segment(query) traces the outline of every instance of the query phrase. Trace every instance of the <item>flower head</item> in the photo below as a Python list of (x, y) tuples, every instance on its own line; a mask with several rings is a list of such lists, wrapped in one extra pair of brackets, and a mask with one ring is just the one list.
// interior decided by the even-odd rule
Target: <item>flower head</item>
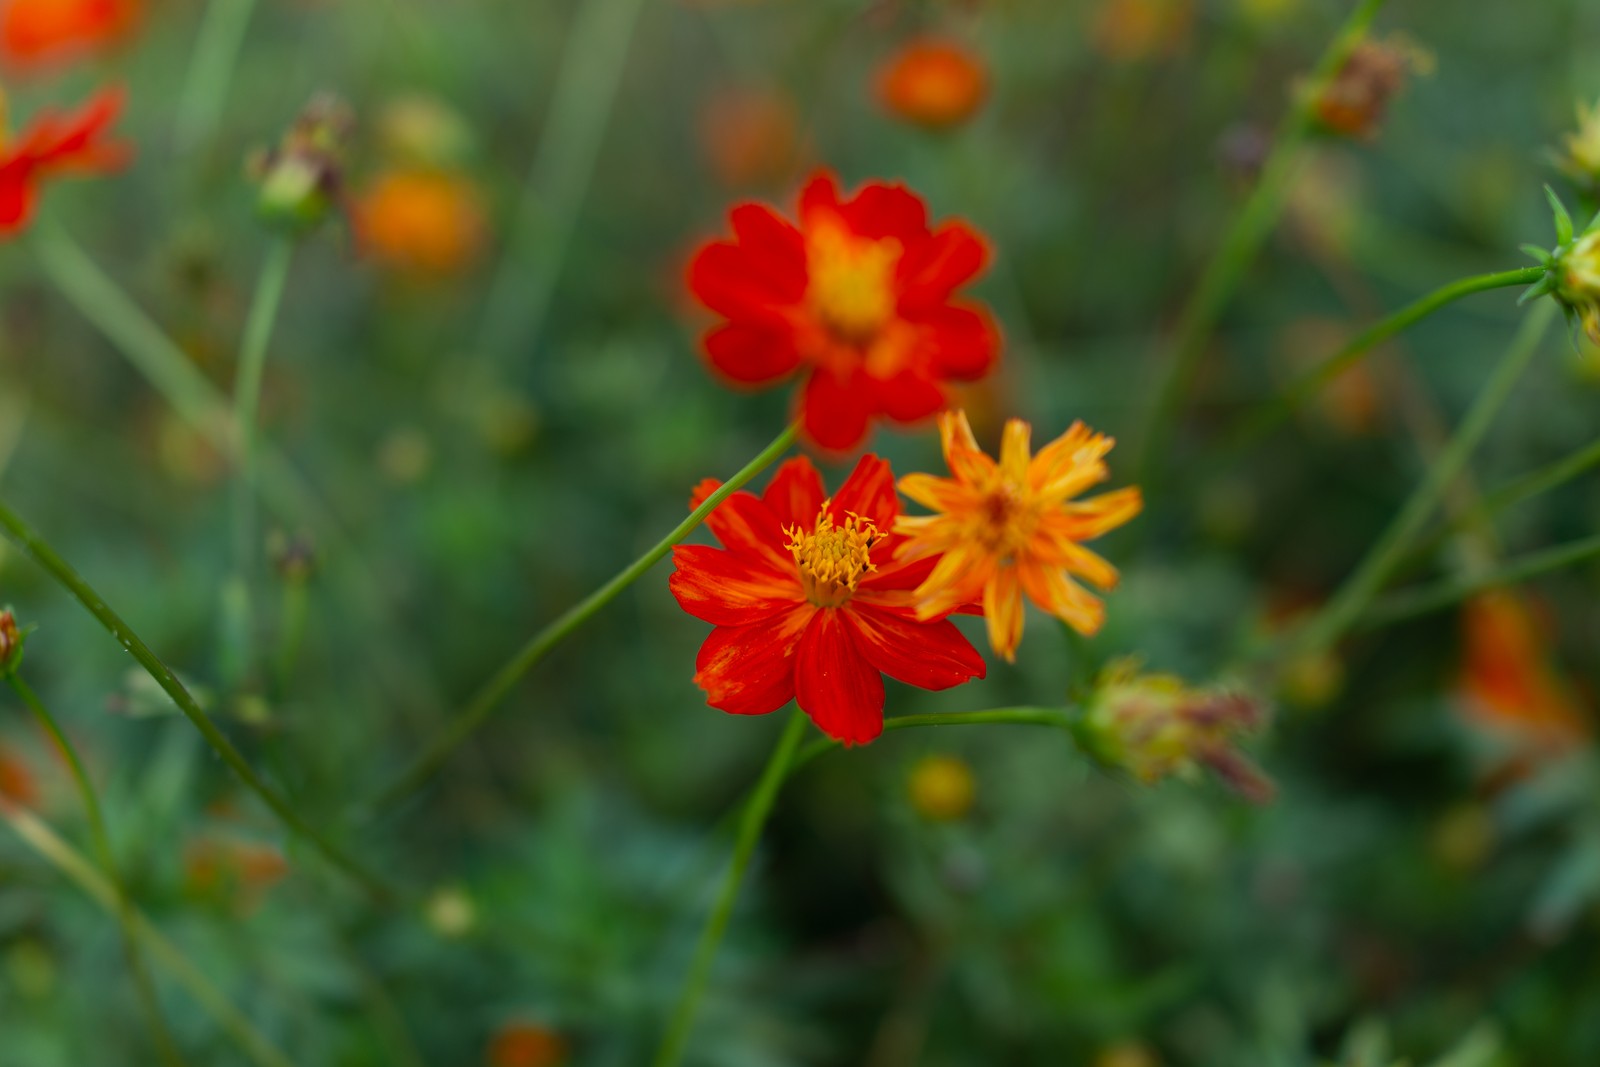
[(1315, 111), (1318, 121), (1330, 131), (1351, 138), (1370, 140), (1376, 137), (1391, 101), (1404, 87), (1408, 73), (1413, 70), (1427, 71), (1433, 61), (1426, 53), (1400, 38), (1387, 41), (1364, 40), (1350, 54), (1316, 102)]
[(309, 230), (320, 224), (343, 199), (346, 146), (354, 127), (354, 113), (346, 103), (331, 94), (321, 94), (311, 99), (274, 147), (253, 153), (247, 164), (247, 171), (258, 183), (257, 209), (264, 220), (292, 232)]
[(709, 99), (701, 111), (698, 126), (699, 138), (709, 166), (726, 187), (748, 187), (791, 177), (802, 155), (803, 143), (797, 109), (791, 98), (773, 90), (757, 88), (726, 88)]
[(938, 38), (923, 38), (907, 44), (891, 57), (878, 76), (877, 91), (881, 103), (890, 113), (907, 122), (931, 128), (942, 128), (956, 125), (971, 117), (983, 102), (987, 88), (987, 74), (981, 60), (959, 42)]
[(481, 196), (473, 182), (454, 172), (431, 169), (406, 169), (384, 172), (360, 197), (354, 211), (355, 226), (365, 251), (384, 264), (413, 275), (438, 277), (456, 273), (472, 263), (482, 249), (487, 228)]
[(29, 65), (70, 58), (82, 52), (97, 50), (120, 40), (138, 20), (143, 6), (140, 0), (9, 0), (0, 9), (0, 55), (14, 64)]
[(64, 115), (51, 111), (41, 112), (18, 138), (8, 138), (5, 123), (5, 97), (0, 91), (0, 240), (19, 233), (31, 220), (41, 178), (60, 173), (106, 173), (124, 166), (131, 153), (126, 145), (108, 142), (108, 130), (120, 112), (124, 96), (120, 90), (105, 90), (96, 95), (79, 111)]
[(12, 803), (28, 807), (34, 806), (38, 800), (38, 789), (32, 770), (18, 756), (0, 745), (0, 803)]
[(1600, 187), (1600, 103), (1591, 106), (1580, 102), (1577, 106), (1577, 129), (1565, 137), (1564, 151), (1559, 160), (1560, 168), (1573, 178), (1593, 188)]
[(962, 819), (971, 811), (976, 799), (976, 782), (971, 767), (959, 757), (948, 755), (931, 755), (920, 759), (912, 769), (908, 783), (908, 795), (917, 814), (933, 822), (951, 822)]
[(1166, 674), (1140, 674), (1134, 661), (1122, 660), (1107, 666), (1087, 709), (1080, 736), (1092, 754), (1106, 764), (1122, 768), (1144, 783), (1152, 783), (1168, 777), (1191, 775), (1201, 768), (1209, 770), (1241, 796), (1258, 803), (1271, 799), (1274, 789), (1270, 780), (1234, 746), (1239, 735), (1259, 729), (1265, 717), (1261, 705), (1245, 694), (1223, 689), (1191, 689), (1178, 677)]
[(832, 173), (820, 172), (803, 188), (796, 224), (758, 203), (741, 204), (730, 213), (735, 239), (712, 242), (699, 250), (689, 268), (689, 286), (703, 304), (728, 320), (707, 334), (704, 350), (712, 366), (735, 384), (764, 385), (804, 371), (799, 407), (804, 432), (811, 441), (828, 450), (849, 451), (865, 439), (874, 416), (906, 424), (928, 417), (946, 407), (944, 382), (982, 378), (995, 361), (999, 342), (995, 327), (983, 306), (958, 300), (954, 292), (982, 271), (988, 254), (978, 235), (960, 221), (929, 228), (925, 203), (904, 186), (873, 182), (845, 200)]
[[(868, 454), (832, 498), (826, 497), (820, 475), (807, 458), (794, 458), (782, 465), (761, 497), (743, 491), (730, 495), (706, 522), (725, 547), (678, 546), (670, 589), (686, 612), (716, 626), (698, 654), (696, 680), (712, 706), (734, 714), (766, 714), (794, 700), (824, 733), (847, 744), (868, 743), (881, 733), (885, 695), (882, 674), (924, 689), (944, 689), (986, 674), (983, 659), (946, 617), (950, 610), (919, 619), (910, 593), (927, 575), (937, 560), (907, 561), (896, 555), (904, 539), (892, 532), (899, 511), (889, 464)], [(691, 507), (706, 499), (719, 485), (710, 479), (696, 488)]]
[(1099, 51), (1112, 60), (1134, 61), (1178, 51), (1188, 40), (1194, 19), (1195, 9), (1194, 0), (1103, 0), (1093, 30), (1093, 39)]
[(1551, 664), (1546, 631), (1526, 601), (1510, 590), (1495, 590), (1467, 601), (1462, 618), (1464, 654), (1459, 687), (1470, 713), (1479, 723), (1525, 742), (1531, 748), (1557, 752), (1583, 742), (1591, 732), (1585, 714), (1570, 687)]
[(500, 1027), (489, 1045), (487, 1061), (490, 1067), (558, 1067), (567, 1062), (567, 1046), (560, 1034), (542, 1025), (525, 1022), (512, 1022)]
[(1123, 524), (1138, 514), (1143, 504), (1138, 488), (1126, 488), (1081, 501), (1076, 496), (1110, 477), (1103, 459), (1115, 442), (1078, 423), (1030, 458), (1030, 425), (1016, 418), (1006, 423), (998, 463), (979, 450), (964, 412), (947, 412), (939, 418), (944, 453), (952, 478), (913, 473), (901, 479), (899, 487), (904, 495), (938, 513), (930, 516), (900, 518), (894, 529), (909, 536), (905, 558), (939, 557), (939, 561), (915, 592), (923, 617), (938, 617), (967, 602), (982, 599), (992, 648), (1012, 661), (1024, 629), (1023, 595), (1085, 635), (1096, 633), (1103, 622), (1103, 603), (1073, 579), (1078, 576), (1105, 590), (1115, 586), (1117, 570), (1081, 544)]

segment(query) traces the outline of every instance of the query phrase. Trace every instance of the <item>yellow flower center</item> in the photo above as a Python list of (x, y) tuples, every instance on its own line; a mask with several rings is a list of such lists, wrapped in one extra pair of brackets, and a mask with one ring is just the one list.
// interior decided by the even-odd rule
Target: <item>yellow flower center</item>
[(795, 559), (808, 601), (820, 607), (835, 607), (847, 601), (856, 589), (863, 575), (876, 569), (870, 558), (870, 549), (880, 535), (872, 522), (853, 513), (848, 514), (843, 525), (836, 525), (825, 504), (818, 516), (813, 530), (808, 532), (797, 526), (785, 528), (784, 533), (790, 539), (786, 545)]
[(973, 539), (978, 541), (990, 552), (1000, 556), (1010, 556), (1030, 539), (1037, 524), (1037, 508), (1031, 505), (1023, 489), (1005, 480), (999, 480), (989, 488), (974, 516)]
[(891, 238), (879, 240), (856, 237), (835, 219), (826, 218), (807, 228), (807, 261), (809, 277), (807, 299), (814, 313), (841, 339), (857, 343), (871, 338), (892, 318), (895, 308), (894, 273), (903, 251), (899, 241)]

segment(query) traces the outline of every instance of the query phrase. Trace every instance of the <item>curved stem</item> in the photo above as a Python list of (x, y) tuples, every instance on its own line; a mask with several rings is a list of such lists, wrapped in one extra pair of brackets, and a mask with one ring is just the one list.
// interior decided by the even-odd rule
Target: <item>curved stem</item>
[(455, 749), (487, 719), (523, 675), (580, 626), (667, 555), (669, 551), (691, 533), (723, 501), (788, 450), (797, 436), (797, 424), (791, 424), (767, 447), (698, 506), (673, 531), (607, 583), (538, 632), (492, 676), (466, 706), (434, 738), (406, 770), (401, 773), (367, 805), (368, 813), (373, 815), (407, 796), (432, 776)]
[(1412, 539), (1432, 514), (1449, 484), (1455, 479), (1511, 394), (1522, 373), (1537, 350), (1557, 311), (1554, 301), (1544, 301), (1529, 314), (1438, 459), (1430, 466), (1402, 509), (1347, 580), (1325, 606), (1297, 632), (1291, 633), (1281, 647), (1289, 654), (1307, 654), (1322, 651), (1342, 637), (1369, 604), (1405, 554)]
[(1257, 412), (1222, 446), (1223, 461), (1230, 460), (1267, 435), (1348, 368), (1369, 354), (1377, 345), (1457, 300), (1476, 293), (1537, 283), (1545, 274), (1543, 266), (1480, 275), (1458, 280), (1437, 289), (1367, 328), (1336, 352), (1298, 378), (1267, 407)]
[(1517, 557), (1492, 570), (1405, 590), (1377, 599), (1354, 624), (1353, 628), (1363, 630), (1378, 628), (1453, 606), (1477, 593), (1498, 587), (1514, 585), (1530, 578), (1600, 557), (1600, 535)]
[(133, 920), (133, 907), (112, 846), (97, 793), (77, 752), (54, 717), (28, 684), (13, 670), (5, 678), (54, 744), (67, 766), (80, 795), (88, 821), (92, 840), (111, 885), (115, 899), (115, 914), (122, 933), (125, 954), (153, 1040), (163, 1060), (171, 1067), (180, 1067), (184, 1062), (164, 1018), (157, 995), (141, 954)]
[(83, 578), (1, 500), (0, 524), (14, 543), (80, 602), (162, 688), (213, 749), (251, 791), (261, 798), (285, 825), (314, 846), (336, 867), (378, 900), (388, 903), (395, 894), (380, 880), (300, 817), (288, 802), (262, 780), (181, 683), (174, 673)]
[[(243, 1053), (259, 1067), (295, 1067), (291, 1060), (276, 1048), (211, 984), (204, 971), (181, 953), (138, 909), (130, 909), (132, 930), (154, 960), (164, 966), (238, 1046)], [(86, 859), (30, 811), (0, 801), (0, 819), (9, 824), (21, 839), (107, 910), (117, 907), (117, 891)]]
[(742, 815), (732, 857), (720, 887), (712, 911), (697, 943), (693, 959), (662, 1042), (653, 1061), (654, 1067), (676, 1067), (683, 1056), (719, 945), (729, 923), (742, 881), (767, 820), (805, 731), (807, 719), (797, 708), (791, 716)]
[(238, 437), (233, 500), (234, 572), (224, 587), (224, 660), (226, 673), (238, 680), (248, 673), (254, 641), (251, 601), (251, 587), (257, 553), (255, 505), (258, 422), (261, 388), (272, 333), (288, 278), (294, 248), (290, 238), (278, 237), (270, 244), (246, 321), (236, 375), (233, 410), (233, 427)]
[(176, 109), (176, 139), (180, 149), (192, 148), (209, 140), (224, 110), (229, 86), (255, 5), (255, 0), (210, 0), (196, 38), (186, 79)]
[(1294, 106), (1283, 120), (1254, 190), (1240, 210), (1180, 315), (1167, 367), (1141, 441), (1136, 481), (1150, 489), (1183, 400), (1189, 395), (1207, 339), (1281, 213), (1301, 161), (1301, 150), (1315, 128), (1316, 103), (1365, 35), (1385, 0), (1361, 0), (1321, 57)]

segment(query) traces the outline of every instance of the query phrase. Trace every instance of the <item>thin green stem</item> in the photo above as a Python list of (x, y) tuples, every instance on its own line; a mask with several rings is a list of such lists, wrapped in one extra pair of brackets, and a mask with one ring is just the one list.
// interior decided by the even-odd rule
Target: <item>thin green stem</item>
[(1, 500), (0, 523), (13, 542), (28, 556), (77, 599), (162, 688), (213, 749), (251, 791), (257, 794), (288, 828), (307, 840), (336, 867), (380, 901), (389, 902), (395, 894), (380, 880), (304, 820), (276, 791), (266, 784), (188, 692), (176, 675), (77, 572)]
[[(1079, 719), (1069, 711), (1059, 708), (1029, 707), (1006, 707), (970, 712), (896, 716), (884, 719), (884, 731), (889, 732), (911, 728), (983, 725), (1022, 725), (1052, 727), (1072, 731), (1078, 726)], [(819, 757), (840, 747), (840, 743), (830, 738), (820, 738), (813, 741), (802, 750), (790, 766), (791, 774)]]
[[(168, 970), (257, 1067), (295, 1067), (291, 1060), (277, 1048), (211, 984), (204, 971), (167, 940), (141, 912), (131, 909), (131, 925), (136, 937), (152, 958)], [(86, 859), (30, 811), (0, 801), (0, 818), (29, 846), (108, 911), (118, 908), (118, 891)]]
[(1352, 628), (1362, 630), (1375, 629), (1453, 606), (1478, 593), (1499, 587), (1514, 585), (1540, 575), (1573, 566), (1600, 556), (1600, 535), (1517, 557), (1492, 570), (1445, 580), (1413, 589), (1404, 590), (1376, 599), (1354, 624)]
[(591, 183), (643, 0), (583, 0), (573, 18), (545, 124), (504, 249), (488, 290), (476, 357), (490, 367), (516, 346), (527, 352), (538, 340), (579, 220), (583, 200)]
[(375, 814), (404, 798), (432, 777), (453, 751), (487, 719), (520, 680), (536, 664), (591, 617), (655, 565), (705, 520), (719, 504), (785, 453), (795, 441), (798, 425), (791, 424), (750, 462), (702, 502), (674, 530), (608, 582), (538, 632), (492, 676), (466, 706), (427, 744), (419, 756), (368, 804), (368, 813)]
[(224, 111), (229, 87), (244, 41), (256, 0), (210, 0), (196, 38), (186, 79), (176, 107), (175, 128), (176, 140), (180, 149), (189, 149), (209, 141)]
[(1286, 645), (1291, 654), (1317, 653), (1337, 642), (1364, 611), (1406, 553), (1411, 542), (1436, 509), (1448, 486), (1454, 481), (1504, 405), (1537, 350), (1556, 313), (1556, 303), (1546, 300), (1527, 315), (1518, 333), (1483, 386), (1454, 435), (1424, 475), (1401, 510), (1348, 579), (1322, 609), (1299, 630), (1288, 635)]
[(124, 949), (143, 1011), (146, 1016), (152, 1039), (165, 1063), (172, 1067), (182, 1067), (184, 1060), (166, 1023), (157, 994), (141, 954), (133, 919), (133, 906), (116, 858), (97, 793), (76, 750), (52, 714), (20, 675), (14, 670), (7, 674), (7, 681), (54, 744), (66, 764), (79, 792), (89, 824), (91, 839), (114, 892), (116, 917), (123, 936)]
[(664, 1037), (653, 1061), (655, 1067), (675, 1067), (683, 1057), (719, 946), (731, 918), (741, 885), (765, 825), (805, 732), (808, 719), (797, 708), (791, 716), (742, 815), (732, 857), (723, 878), (711, 913), (697, 943), (694, 955)]
[(1484, 274), (1459, 280), (1441, 287), (1374, 324), (1353, 338), (1339, 350), (1299, 377), (1270, 404), (1253, 415), (1230, 437), (1221, 450), (1224, 461), (1235, 458), (1276, 428), (1342, 373), (1369, 354), (1376, 346), (1457, 300), (1476, 293), (1537, 283), (1545, 273), (1542, 266)]
[(1367, 32), (1385, 0), (1360, 0), (1316, 65), (1298, 100), (1283, 120), (1254, 190), (1241, 208), (1179, 317), (1164, 376), (1140, 444), (1138, 483), (1152, 486), (1182, 404), (1189, 394), (1208, 339), (1259, 250), (1279, 218), (1302, 161), (1302, 149), (1315, 128), (1316, 103)]
[(237, 463), (233, 487), (234, 572), (224, 587), (224, 672), (237, 681), (245, 677), (249, 670), (254, 642), (251, 588), (256, 567), (259, 542), (256, 517), (258, 426), (261, 387), (271, 338), (290, 272), (294, 244), (288, 237), (277, 237), (269, 247), (246, 320), (236, 374), (232, 423), (238, 438), (236, 445)]

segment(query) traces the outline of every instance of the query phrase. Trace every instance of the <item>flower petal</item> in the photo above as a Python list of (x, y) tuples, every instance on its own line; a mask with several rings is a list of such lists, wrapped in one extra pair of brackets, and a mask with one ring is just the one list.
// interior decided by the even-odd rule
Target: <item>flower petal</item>
[(991, 645), (995, 652), (1010, 662), (1014, 662), (1016, 650), (1023, 634), (1025, 615), (1016, 565), (1001, 565), (989, 578), (984, 589), (984, 611)]
[[(899, 510), (892, 471), (888, 462), (868, 452), (862, 456), (854, 470), (831, 499), (828, 509), (836, 523), (842, 524), (847, 515), (854, 514), (871, 521), (877, 526), (881, 534), (887, 536), (891, 531)], [(875, 563), (879, 557), (874, 553)]]
[(808, 281), (807, 265), (804, 239), (798, 229), (767, 206), (759, 203), (747, 203), (734, 208), (730, 214), (730, 220), (740, 245), (763, 269), (763, 278), (773, 293), (787, 302), (797, 303), (804, 299)]
[(669, 589), (685, 612), (704, 621), (720, 626), (748, 626), (763, 622), (804, 602), (804, 594), (797, 578), (785, 578), (736, 554), (707, 546), (680, 546), (673, 548), (674, 572), (669, 580)]
[(785, 323), (787, 309), (797, 302), (788, 292), (787, 270), (782, 263), (773, 263), (738, 244), (726, 241), (714, 241), (701, 247), (692, 258), (688, 270), (688, 285), (696, 297), (710, 309), (732, 320), (748, 321), (771, 329), (781, 329)]
[(914, 473), (900, 477), (898, 484), (899, 492), (913, 501), (937, 512), (961, 511), (976, 505), (976, 496), (968, 487), (954, 480), (923, 473)]
[(697, 657), (695, 683), (706, 692), (709, 705), (732, 714), (757, 715), (775, 711), (795, 697), (796, 655), (799, 640), (815, 610), (808, 605), (754, 626), (718, 627), (706, 638)]
[(982, 596), (996, 570), (997, 562), (991, 553), (975, 544), (961, 543), (937, 558), (937, 563), (915, 592), (918, 603), (918, 617), (926, 620), (946, 615)]
[(918, 622), (856, 602), (842, 613), (859, 647), (873, 667), (902, 683), (930, 690), (942, 690), (986, 675), (986, 666), (982, 657), (953, 624), (946, 620), (928, 623)]
[(896, 277), (901, 289), (900, 308), (904, 313), (917, 309), (931, 310), (945, 304), (952, 292), (982, 271), (988, 258), (988, 252), (982, 241), (971, 228), (959, 222), (946, 222), (925, 241), (918, 242), (907, 248), (897, 267)]
[(840, 213), (854, 234), (871, 239), (896, 238), (908, 247), (925, 239), (928, 233), (927, 211), (924, 202), (904, 185), (897, 183), (869, 182), (861, 187), (854, 197), (840, 206)]
[(808, 457), (798, 456), (785, 461), (778, 469), (769, 483), (762, 498), (782, 527), (799, 526), (811, 529), (825, 500), (825, 492), (820, 474)]
[(801, 418), (805, 434), (821, 448), (834, 452), (849, 451), (863, 442), (867, 435), (870, 417), (874, 412), (876, 396), (870, 379), (858, 368), (842, 374), (819, 367), (812, 374), (803, 389)]
[(705, 336), (703, 347), (709, 361), (716, 370), (735, 383), (757, 385), (768, 383), (787, 375), (799, 365), (800, 357), (792, 331), (785, 328), (740, 321), (725, 324), (714, 329)]
[(1098, 632), (1104, 622), (1104, 604), (1100, 599), (1069, 578), (1062, 569), (1024, 561), (1017, 564), (1016, 570), (1029, 599), (1085, 636), (1092, 636)]
[(1007, 421), (1003, 431), (999, 463), (1002, 474), (1011, 485), (1020, 486), (1025, 484), (1029, 467), (1031, 426), (1023, 420), (1014, 418)]
[(876, 381), (879, 409), (890, 419), (898, 422), (909, 423), (927, 418), (944, 409), (948, 402), (944, 391), (937, 382), (925, 374), (912, 370), (904, 370), (892, 377)]
[(969, 485), (980, 484), (992, 476), (996, 470), (994, 462), (978, 448), (969, 423), (964, 411), (958, 410), (943, 414), (939, 421), (943, 453), (948, 467), (956, 480)]
[[(786, 575), (794, 572), (793, 557), (784, 546), (787, 541), (780, 522), (763, 500), (745, 491), (738, 491), (728, 496), (705, 520), (705, 524), (727, 549)], [(690, 498), (690, 510), (697, 508), (723, 484), (715, 479), (704, 479), (695, 489)]]
[(966, 381), (982, 378), (991, 370), (999, 355), (1001, 340), (998, 328), (987, 312), (975, 305), (946, 305), (924, 311), (906, 312), (908, 319), (922, 327), (922, 343), (934, 368), (941, 377)]
[(826, 735), (847, 745), (869, 743), (881, 733), (885, 692), (881, 675), (860, 650), (836, 609), (824, 609), (814, 613), (799, 641), (795, 656), (794, 685), (799, 706)]

